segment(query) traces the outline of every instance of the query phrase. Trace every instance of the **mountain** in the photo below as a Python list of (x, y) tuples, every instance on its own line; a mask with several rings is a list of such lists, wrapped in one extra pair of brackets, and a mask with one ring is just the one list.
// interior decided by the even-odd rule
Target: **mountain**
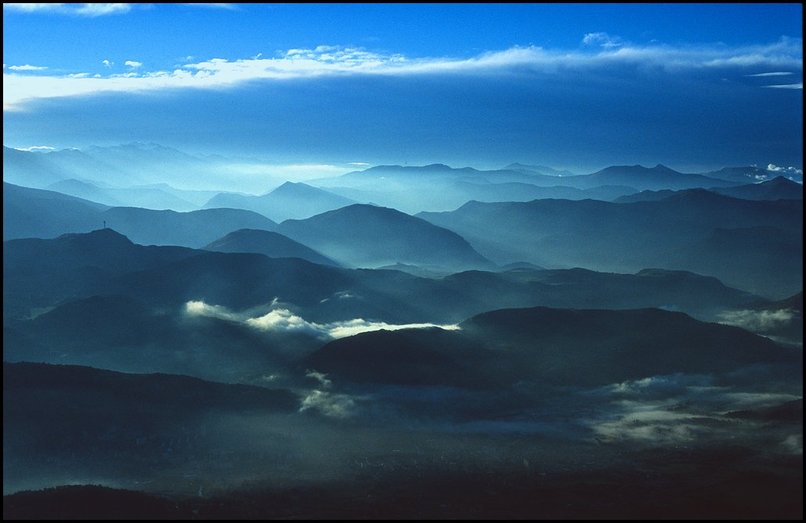
[(765, 335), (778, 342), (794, 345), (803, 348), (803, 291), (782, 300), (770, 301), (747, 304), (743, 307), (726, 310), (718, 315), (718, 321), (725, 324), (737, 326), (758, 334)]
[[(803, 199), (803, 189), (801, 185), (782, 176), (778, 176), (768, 181), (731, 187), (715, 188), (708, 189), (711, 192), (738, 199), (754, 200)], [(643, 191), (639, 193), (626, 195), (613, 199), (617, 203), (632, 203), (642, 201), (659, 201), (685, 191), (661, 190), (659, 191)]]
[(717, 193), (736, 198), (754, 200), (803, 199), (803, 186), (783, 176), (777, 176), (769, 180), (763, 182), (727, 188), (713, 189)]
[(32, 237), (54, 237), (69, 231), (87, 231), (104, 225), (100, 214), (109, 207), (99, 203), (62, 194), (57, 192), (23, 187), (4, 182), (3, 187), (3, 240)]
[(362, 267), (382, 266), (400, 263), (461, 269), (490, 267), (490, 262), (480, 255), (460, 236), (455, 233), (393, 209), (361, 204), (357, 204), (331, 211), (303, 220), (286, 220), (277, 227), (279, 232), (313, 248), (342, 263)]
[[(359, 202), (369, 202), (411, 213), (427, 210), (447, 210), (454, 209), (475, 197), (487, 199), (489, 194), (498, 194), (494, 198), (523, 199), (524, 193), (531, 194), (538, 187), (553, 187), (559, 185), (570, 185), (556, 176), (513, 170), (497, 170), (485, 171), (472, 168), (453, 168), (443, 164), (434, 164), (423, 166), (383, 165), (349, 173), (338, 177), (315, 180), (316, 185)], [(534, 198), (541, 197), (542, 193), (536, 192)], [(634, 191), (628, 189), (624, 194)]]
[[(676, 190), (692, 188), (703, 188), (729, 186), (735, 184), (728, 181), (697, 174), (684, 174), (659, 164), (651, 168), (644, 167), (640, 165), (626, 166), (611, 166), (592, 174), (571, 178), (579, 187), (586, 188), (607, 185), (619, 185), (632, 187), (638, 190), (654, 190), (671, 189)], [(567, 178), (563, 183), (568, 183)]]
[(692, 270), (705, 274), (716, 274), (724, 281), (754, 293), (771, 297), (785, 297), (802, 288), (803, 250), (802, 230), (785, 223), (747, 227), (716, 227), (705, 236), (691, 242), (668, 254), (668, 263), (688, 270)]
[(299, 258), (315, 263), (333, 266), (339, 266), (336, 262), (326, 257), (304, 245), (278, 233), (264, 230), (242, 229), (228, 234), (204, 247), (205, 250), (224, 252), (257, 253), (273, 258), (284, 258), (288, 257)]
[(567, 170), (558, 170), (551, 167), (539, 165), (527, 165), (518, 163), (514, 163), (504, 167), (504, 170), (523, 171), (530, 173), (561, 177), (570, 176), (574, 176), (574, 173)]
[(174, 245), (200, 248), (235, 230), (244, 229), (274, 230), (278, 224), (255, 212), (238, 209), (206, 209), (188, 212), (177, 212), (169, 210), (153, 210), (130, 207), (113, 207), (101, 213), (102, 219), (111, 227), (127, 236), (135, 243), (161, 245)]
[(317, 214), (336, 209), (355, 203), (355, 201), (303, 183), (286, 182), (272, 191), (262, 196), (251, 196), (232, 193), (220, 193), (212, 198), (205, 204), (204, 208), (220, 208), (225, 207), (252, 210), (279, 222), (288, 219), (298, 219), (307, 218)]
[(194, 250), (177, 247), (146, 247), (133, 244), (124, 236), (110, 229), (103, 229), (84, 234), (67, 234), (54, 239), (18, 239), (4, 242), (3, 271), (4, 276), (3, 297), (3, 318), (25, 318), (70, 298), (90, 296), (99, 292), (119, 275), (155, 267), (197, 254)]
[(68, 179), (51, 184), (47, 188), (61, 193), (88, 199), (112, 206), (125, 206), (140, 207), (152, 209), (168, 209), (180, 211), (196, 210), (199, 206), (162, 189), (158, 187), (148, 187), (144, 186), (124, 188), (100, 187), (87, 182), (74, 179)]
[(258, 381), (260, 376), (275, 375), (275, 384), (287, 379), (287, 363), (313, 350), (321, 344), (320, 340), (303, 332), (266, 333), (250, 327), (242, 322), (219, 318), (189, 315), (183, 310), (157, 310), (134, 298), (116, 295), (96, 295), (65, 303), (30, 320), (8, 322), (4, 329), (4, 360), (10, 362), (23, 361), (83, 365), (128, 372), (157, 372), (186, 375), (219, 381), (233, 382)]
[(636, 190), (630, 187), (624, 186), (609, 185), (584, 189), (560, 185), (547, 187), (518, 182), (498, 183), (476, 183), (457, 181), (452, 184), (451, 188), (455, 194), (451, 197), (454, 208), (458, 207), (471, 200), (486, 202), (519, 201), (529, 201), (537, 199), (563, 199), (572, 200), (593, 199), (609, 201), (625, 195), (635, 194)]
[(473, 388), (493, 385), (486, 368), (494, 361), (494, 355), (456, 333), (437, 328), (369, 332), (330, 342), (306, 359), (305, 365), (339, 379), (359, 383), (389, 384), (411, 386), (451, 386)]
[[(753, 201), (731, 198), (703, 190), (682, 191), (662, 200), (630, 203), (616, 203), (597, 201), (538, 200), (523, 203), (515, 202), (489, 203), (471, 202), (452, 212), (417, 214), (422, 218), (462, 235), (482, 254), (500, 264), (525, 261), (549, 268), (583, 267), (598, 271), (633, 272), (649, 267), (685, 270), (716, 277), (729, 285), (771, 297), (787, 296), (802, 288), (802, 273), (794, 268), (802, 263), (802, 200)], [(763, 282), (756, 268), (748, 264), (735, 267), (741, 248), (728, 251), (722, 248), (719, 241), (709, 240), (717, 229), (735, 228), (773, 227), (783, 231), (782, 235), (769, 237), (768, 242), (784, 242), (782, 248), (767, 252), (767, 266), (781, 266), (782, 270), (765, 272)], [(763, 256), (764, 252), (756, 252), (753, 256)]]
[(553, 309), (539, 307), (535, 308), (492, 311), (474, 317), (460, 324), (463, 333), (507, 355), (511, 354), (517, 364), (513, 371), (518, 375), (557, 384), (590, 385), (614, 383), (651, 376), (685, 373), (689, 374), (723, 372), (749, 365), (764, 363), (781, 363), (797, 365), (802, 356), (798, 351), (785, 349), (768, 340), (735, 327), (699, 322), (684, 314), (654, 309), (612, 311), (602, 310)]
[(473, 317), (460, 324), (461, 330), (425, 329), (366, 333), (330, 342), (307, 358), (307, 365), (335, 379), (359, 383), (381, 383), (401, 385), (443, 385), (473, 388), (495, 386), (525, 380), (568, 387), (599, 386), (658, 375), (724, 372), (755, 364), (772, 363), (798, 365), (803, 356), (799, 351), (785, 349), (766, 339), (734, 327), (699, 322), (684, 314), (652, 309), (610, 311), (604, 310), (554, 309), (539, 307), (491, 311)]
[(87, 232), (103, 226), (108, 226), (126, 235), (136, 243), (201, 247), (235, 230), (246, 228), (272, 230), (276, 227), (276, 223), (254, 212), (237, 209), (210, 209), (187, 212), (177, 212), (169, 210), (154, 210), (131, 207), (111, 207), (50, 191), (46, 191), (4, 184), (4, 240), (29, 237), (49, 238), (68, 233)]
[(398, 323), (422, 322), (453, 323), (492, 308), (535, 306), (590, 308), (620, 308), (660, 307), (686, 312), (711, 321), (723, 310), (740, 308), (761, 298), (725, 286), (718, 280), (684, 272), (648, 270), (633, 274), (610, 274), (581, 270), (545, 270), (517, 269), (504, 272), (467, 271), (440, 279), (418, 277), (395, 270), (345, 270), (291, 258), (271, 259), (259, 254), (221, 253), (178, 247), (137, 245), (109, 228), (86, 234), (73, 234), (50, 240), (35, 239), (13, 240), (4, 243), (4, 318), (29, 318), (69, 301), (100, 295), (124, 295), (160, 310), (182, 310), (188, 301), (200, 300), (236, 311), (265, 306), (275, 298), (309, 321), (326, 322), (367, 319)]
[(180, 187), (185, 185), (191, 172), (196, 186), (202, 182), (218, 178), (222, 167), (231, 163), (224, 159), (205, 159), (196, 157), (171, 148), (151, 143), (130, 143), (107, 147), (91, 146), (83, 150), (67, 149), (43, 152), (33, 152), (4, 148), (4, 181), (28, 187), (41, 188), (63, 180), (75, 179), (103, 187), (127, 188), (138, 185), (169, 183)]
[[(4, 492), (13, 492), (22, 488), (37, 488), (62, 484), (108, 482), (103, 478), (113, 478), (117, 484), (136, 485), (135, 480), (171, 480), (171, 470), (180, 467), (184, 473), (195, 473), (212, 463), (231, 463), (232, 448), (249, 448), (249, 443), (227, 436), (226, 421), (259, 419), (268, 425), (295, 413), (300, 404), (297, 396), (286, 390), (211, 382), (185, 376), (158, 374), (126, 374), (87, 367), (3, 362), (4, 464)], [(274, 437), (273, 445), (281, 445), (281, 438)]]
[(42, 154), (33, 152), (20, 150), (3, 146), (3, 182), (12, 184), (35, 188), (43, 188), (55, 182), (65, 179), (70, 175), (50, 167)]

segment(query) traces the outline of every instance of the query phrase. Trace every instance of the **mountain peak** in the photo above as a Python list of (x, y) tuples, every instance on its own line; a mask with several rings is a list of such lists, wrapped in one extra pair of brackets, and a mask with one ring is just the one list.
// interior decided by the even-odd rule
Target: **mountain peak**
[(132, 245), (133, 243), (124, 235), (110, 228), (103, 228), (84, 233), (68, 233), (60, 236), (56, 239), (82, 245)]

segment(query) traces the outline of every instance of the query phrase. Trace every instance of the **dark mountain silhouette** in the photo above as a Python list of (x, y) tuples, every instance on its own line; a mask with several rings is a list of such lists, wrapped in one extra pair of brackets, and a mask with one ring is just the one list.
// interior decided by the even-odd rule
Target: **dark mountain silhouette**
[(197, 251), (179, 247), (146, 247), (133, 244), (124, 236), (110, 229), (101, 229), (89, 233), (79, 234), (67, 234), (55, 239), (21, 239), (4, 242), (3, 271), (4, 275), (3, 298), (3, 308), (4, 318), (27, 317), (37, 309), (50, 307), (68, 299), (90, 296), (102, 291), (114, 278), (126, 273), (155, 267), (197, 254)]
[(410, 329), (394, 331), (381, 330), (332, 341), (314, 353), (306, 360), (305, 365), (326, 373), (337, 378), (358, 383), (376, 383), (415, 386), (433, 386), (438, 385), (474, 388), (490, 386), (493, 382), (493, 376), (482, 362), (490, 364), (495, 356), (460, 334), (437, 328), (427, 329)]
[[(521, 307), (530, 305), (563, 308), (631, 309), (652, 307), (685, 312), (703, 319), (714, 319), (718, 313), (728, 308), (743, 306), (755, 299), (754, 295), (727, 287), (715, 278), (702, 276), (689, 272), (658, 269), (646, 269), (634, 274), (601, 273), (578, 268), (563, 270), (542, 270), (518, 269), (496, 274), (487, 272), (471, 271), (456, 274), (443, 278), (443, 285), (464, 296), (467, 303), (489, 304), (487, 308)], [(474, 313), (483, 311), (479, 308)]]
[[(238, 416), (259, 417), (267, 422), (293, 414), (299, 406), (298, 396), (286, 390), (211, 382), (185, 376), (161, 374), (126, 374), (87, 367), (3, 362), (4, 461), (4, 489), (19, 490), (11, 485), (51, 485), (73, 481), (77, 478), (110, 478), (132, 485), (131, 477), (159, 479), (159, 470), (170, 475), (171, 468), (192, 463), (204, 466), (218, 462), (227, 462), (227, 452), (232, 455), (232, 443), (215, 442), (223, 420)], [(248, 442), (241, 441), (236, 447), (248, 447)]]
[(240, 310), (269, 303), (274, 298), (295, 305), (311, 321), (330, 321), (368, 318), (394, 322), (455, 322), (492, 308), (533, 306), (618, 308), (663, 307), (687, 312), (710, 320), (723, 309), (734, 309), (759, 298), (726, 287), (717, 280), (687, 273), (657, 270), (628, 274), (597, 273), (580, 269), (551, 271), (519, 269), (496, 273), (476, 271), (465, 272), (442, 279), (421, 278), (393, 270), (345, 270), (314, 264), (298, 259), (270, 259), (258, 254), (218, 253), (177, 247), (136, 245), (112, 230), (106, 229), (83, 235), (69, 235), (53, 240), (15, 240), (4, 243), (4, 271), (5, 277), (4, 296), (4, 317), (25, 318), (66, 301), (106, 294), (126, 295), (155, 306), (179, 309), (189, 300), (199, 300)]
[[(712, 192), (734, 198), (750, 200), (767, 200), (790, 199), (803, 200), (803, 189), (801, 185), (781, 176), (779, 176), (771, 180), (763, 182), (731, 187), (708, 189)], [(630, 203), (642, 201), (659, 201), (675, 195), (677, 191), (667, 190), (645, 191), (635, 194), (621, 196), (615, 199), (615, 203)]]
[(94, 485), (69, 485), (35, 491), (20, 492), (4, 497), (3, 508), (3, 518), (11, 520), (21, 519), (58, 520), (62, 519), (91, 520), (145, 519), (164, 520), (192, 519), (193, 512), (184, 508), (179, 508), (176, 502), (162, 497), (135, 491), (116, 489)]
[[(452, 212), (418, 214), (421, 218), (461, 234), (482, 254), (500, 264), (525, 261), (548, 267), (579, 266), (601, 271), (633, 272), (649, 267), (687, 270), (716, 277), (728, 284), (773, 297), (788, 295), (803, 287), (801, 271), (793, 269), (802, 262), (802, 255), (797, 252), (802, 230), (802, 200), (755, 201), (731, 198), (703, 190), (678, 192), (663, 200), (624, 204), (598, 201), (539, 200), (522, 203), (489, 203), (471, 202)], [(766, 252), (769, 262), (785, 269), (766, 274), (767, 281), (754, 284), (760, 274), (749, 265), (733, 269), (738, 251), (726, 252), (717, 241), (709, 240), (718, 228), (774, 227), (784, 231), (783, 236), (773, 236), (767, 241), (783, 243), (789, 247)]]
[(260, 332), (239, 322), (207, 317), (191, 316), (182, 311), (153, 311), (140, 301), (125, 296), (94, 296), (66, 303), (31, 320), (9, 323), (4, 329), (4, 359), (11, 362), (24, 361), (84, 365), (129, 372), (158, 372), (189, 375), (206, 379), (233, 382), (253, 380), (268, 374), (285, 375), (284, 368), (290, 361), (301, 357), (321, 344), (320, 340), (304, 333), (287, 332), (271, 333)]
[(351, 265), (368, 267), (404, 263), (418, 265), (430, 265), (456, 269), (489, 267), (490, 263), (473, 249), (461, 236), (417, 218), (392, 209), (367, 205), (357, 204), (315, 216), (305, 220), (287, 220), (278, 226), (277, 231), (309, 246), (340, 262)]
[(533, 379), (558, 384), (590, 385), (612, 383), (649, 376), (677, 373), (699, 373), (720, 372), (758, 363), (791, 362), (796, 365), (801, 355), (795, 351), (784, 349), (766, 339), (734, 327), (699, 322), (684, 314), (653, 309), (613, 311), (604, 310), (552, 309), (536, 308), (493, 311), (476, 316), (462, 323), (465, 334), (501, 351), (512, 352), (518, 370), (523, 376), (532, 375)]
[(224, 252), (257, 253), (273, 258), (300, 258), (311, 262), (325, 265), (338, 266), (336, 262), (326, 257), (310, 248), (279, 233), (264, 230), (242, 229), (228, 234), (204, 247), (205, 250)]
[(213, 197), (205, 204), (205, 208), (220, 208), (224, 207), (250, 210), (257, 212), (278, 222), (288, 219), (298, 219), (307, 218), (317, 214), (336, 209), (355, 203), (353, 200), (303, 183), (287, 182), (263, 196), (253, 196), (230, 193), (221, 193)]
[(734, 327), (699, 322), (684, 314), (652, 309), (611, 311), (603, 310), (554, 309), (540, 307), (525, 309), (506, 309), (481, 314), (461, 323), (459, 332), (431, 329), (368, 333), (333, 341), (313, 354), (307, 361), (311, 366), (333, 377), (359, 383), (422, 384), (479, 387), (525, 380), (572, 387), (605, 385), (655, 375), (723, 372), (749, 365), (767, 363), (799, 365), (802, 355), (799, 351), (785, 349), (766, 339)]

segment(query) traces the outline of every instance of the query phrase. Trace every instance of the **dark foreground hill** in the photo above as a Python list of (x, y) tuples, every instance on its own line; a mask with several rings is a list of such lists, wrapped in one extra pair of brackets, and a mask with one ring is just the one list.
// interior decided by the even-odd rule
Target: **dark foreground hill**
[(331, 342), (307, 358), (311, 367), (344, 380), (362, 383), (421, 384), (475, 387), (485, 387), (494, 382), (509, 383), (526, 380), (569, 386), (595, 386), (652, 376), (679, 373), (694, 374), (723, 372), (754, 364), (791, 362), (795, 366), (800, 355), (797, 351), (785, 349), (768, 340), (734, 327), (699, 322), (683, 314), (652, 309), (615, 311), (537, 308), (491, 311), (462, 322), (460, 331), (428, 330), (365, 333)]

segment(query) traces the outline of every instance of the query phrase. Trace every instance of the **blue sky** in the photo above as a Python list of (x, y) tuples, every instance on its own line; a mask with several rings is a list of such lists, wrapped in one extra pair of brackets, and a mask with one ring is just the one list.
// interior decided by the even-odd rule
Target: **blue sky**
[(513, 162), (538, 163), (585, 172), (612, 164), (659, 163), (690, 170), (748, 164), (802, 166), (802, 6), (798, 4), (639, 4), (299, 5), (67, 4), (23, 6), (4, 5), (4, 144), (16, 147), (78, 147), (148, 140), (194, 152), (248, 155), (279, 163), (442, 163), (490, 168)]

